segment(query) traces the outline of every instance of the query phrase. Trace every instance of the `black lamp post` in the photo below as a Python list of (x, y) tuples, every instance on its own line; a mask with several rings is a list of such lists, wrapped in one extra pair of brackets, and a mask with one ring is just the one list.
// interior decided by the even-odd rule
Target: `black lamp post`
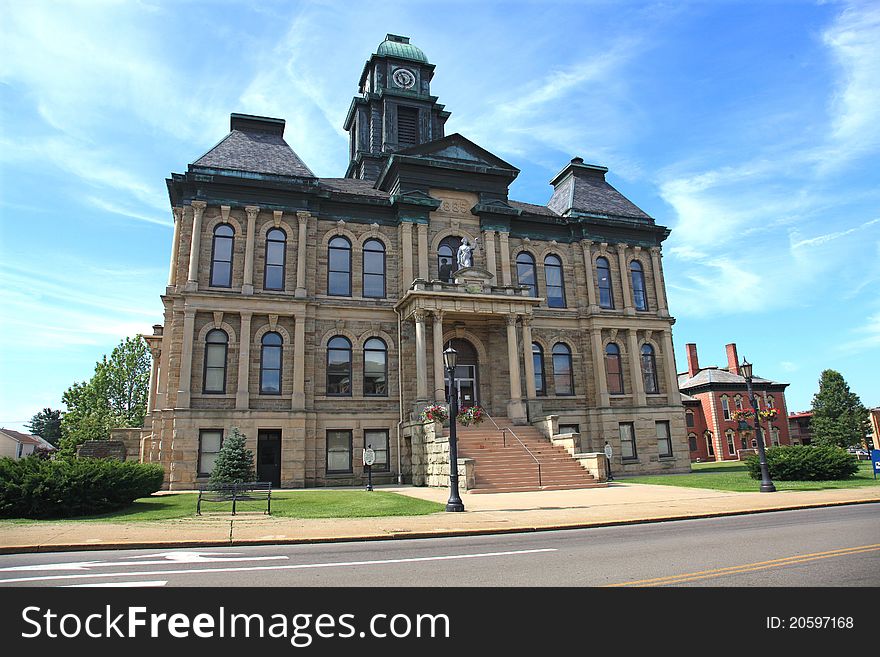
[(458, 485), (456, 417), (458, 413), (458, 399), (454, 376), (457, 360), (457, 352), (449, 345), (443, 352), (444, 363), (449, 379), (449, 393), (450, 411), (449, 415), (450, 433), (449, 443), (450, 459), (450, 493), (446, 508), (446, 512), (464, 512), (464, 506), (459, 494)]
[(756, 399), (753, 392), (752, 385), (752, 378), (753, 366), (744, 358), (740, 368), (740, 372), (746, 381), (750, 400), (754, 415), (754, 423), (762, 478), (760, 486), (760, 492), (776, 492), (775, 486), (770, 478), (765, 452), (764, 443), (759, 420), (759, 412)]

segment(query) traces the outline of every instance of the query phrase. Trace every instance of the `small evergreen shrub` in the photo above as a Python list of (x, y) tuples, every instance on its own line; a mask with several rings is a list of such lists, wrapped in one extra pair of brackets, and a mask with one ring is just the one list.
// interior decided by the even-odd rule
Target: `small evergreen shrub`
[(222, 484), (251, 482), (255, 480), (255, 474), (254, 455), (252, 451), (246, 448), (246, 438), (237, 428), (233, 428), (229, 437), (225, 440), (215, 461), (209, 482), (213, 484)]
[(126, 507), (136, 499), (147, 496), (159, 490), (163, 482), (164, 470), (160, 465), (105, 459), (75, 458), (50, 461), (32, 456), (18, 460), (0, 458), (0, 517), (21, 518), (60, 518), (105, 513)]
[[(783, 481), (823, 481), (847, 479), (858, 471), (858, 460), (841, 448), (834, 446), (814, 446), (792, 445), (766, 448), (766, 459), (771, 479)], [(746, 460), (749, 473), (753, 479), (761, 479), (759, 459), (757, 455), (751, 455)]]

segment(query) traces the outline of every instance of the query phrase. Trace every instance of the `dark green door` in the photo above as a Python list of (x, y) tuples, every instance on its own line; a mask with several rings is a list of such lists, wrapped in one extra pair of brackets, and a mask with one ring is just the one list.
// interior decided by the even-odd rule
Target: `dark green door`
[(258, 436), (257, 465), (257, 476), (259, 481), (270, 481), (275, 488), (280, 487), (281, 475), (281, 431), (259, 431)]

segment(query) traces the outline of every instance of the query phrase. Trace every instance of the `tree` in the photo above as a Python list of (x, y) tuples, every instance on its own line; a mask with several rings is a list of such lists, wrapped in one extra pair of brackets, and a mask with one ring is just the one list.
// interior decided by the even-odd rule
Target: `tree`
[(62, 398), (68, 409), (61, 421), (60, 454), (67, 456), (73, 456), (78, 445), (88, 440), (98, 440), (109, 439), (111, 427), (141, 427), (144, 421), (148, 397), (151, 362), (148, 348), (141, 338), (125, 338), (112, 352), (109, 358), (105, 355), (96, 365), (92, 378), (86, 382), (75, 382), (64, 394)]
[(814, 442), (823, 445), (834, 445), (845, 448), (861, 445), (868, 430), (868, 411), (862, 404), (858, 396), (851, 391), (841, 374), (833, 370), (825, 370), (821, 373), (818, 393), (813, 396), (811, 427)]
[(210, 483), (239, 483), (253, 481), (255, 476), (254, 453), (246, 447), (246, 438), (237, 428), (233, 428), (229, 437), (224, 441), (215, 461), (210, 479)]
[(29, 431), (33, 434), (41, 437), (57, 448), (61, 439), (61, 411), (49, 408), (45, 408), (34, 415), (30, 421), (26, 425)]

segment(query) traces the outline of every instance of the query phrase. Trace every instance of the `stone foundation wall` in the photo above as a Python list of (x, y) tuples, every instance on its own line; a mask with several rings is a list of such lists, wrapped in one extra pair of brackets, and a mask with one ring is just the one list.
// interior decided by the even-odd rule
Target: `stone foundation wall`
[[(409, 426), (412, 437), (412, 484), (417, 486), (448, 487), (450, 471), (449, 466), (449, 442), (448, 437), (443, 435), (442, 427), (436, 423), (427, 423), (423, 425), (415, 424)], [(475, 487), (475, 471), (473, 459), (459, 457), (458, 462), (459, 490), (468, 490)]]

